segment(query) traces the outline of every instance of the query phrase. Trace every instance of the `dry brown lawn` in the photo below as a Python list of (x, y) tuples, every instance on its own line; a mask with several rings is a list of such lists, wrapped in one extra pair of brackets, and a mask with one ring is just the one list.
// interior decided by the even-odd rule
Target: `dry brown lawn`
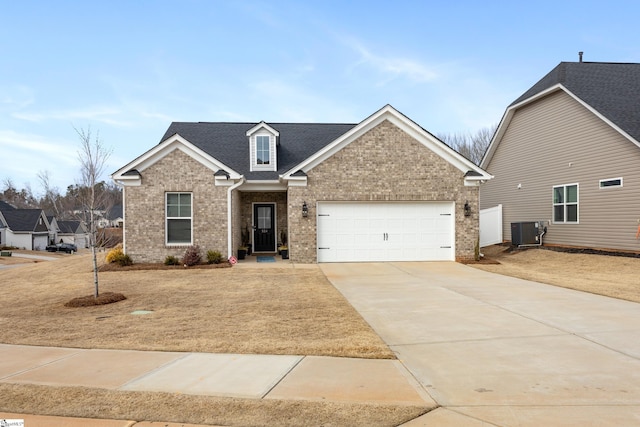
[[(100, 291), (122, 293), (128, 298), (124, 301), (100, 306), (72, 308), (63, 306), (72, 298), (93, 294), (90, 255), (75, 255), (51, 262), (42, 262), (0, 271), (0, 298), (4, 304), (0, 316), (0, 343), (73, 347), (197, 352), (314, 355), (371, 358), (395, 358), (392, 352), (353, 308), (327, 280), (319, 269), (255, 268), (182, 269), (151, 271), (101, 272), (100, 276)], [(137, 310), (152, 311), (144, 315), (132, 315)]]
[(636, 302), (640, 302), (640, 258), (634, 258), (630, 257), (561, 252), (547, 248), (533, 248), (509, 252), (505, 246), (497, 245), (481, 249), (488, 259), (498, 261), (500, 264), (472, 264), (471, 266), (487, 271), (505, 275), (612, 297)]
[(78, 387), (49, 387), (45, 386), (5, 384), (0, 383), (0, 412), (53, 415), (71, 417), (159, 421), (158, 426), (165, 426), (166, 422), (210, 425), (221, 426), (276, 426), (289, 427), (312, 426), (346, 426), (353, 427), (398, 426), (427, 412), (430, 408), (414, 406), (380, 405), (375, 404), (263, 399), (218, 398), (169, 393), (143, 392), (127, 392)]

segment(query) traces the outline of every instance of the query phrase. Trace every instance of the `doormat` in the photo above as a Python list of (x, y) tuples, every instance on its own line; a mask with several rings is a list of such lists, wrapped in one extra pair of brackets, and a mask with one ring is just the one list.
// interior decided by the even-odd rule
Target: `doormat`
[(257, 262), (275, 262), (275, 258), (272, 256), (257, 256)]

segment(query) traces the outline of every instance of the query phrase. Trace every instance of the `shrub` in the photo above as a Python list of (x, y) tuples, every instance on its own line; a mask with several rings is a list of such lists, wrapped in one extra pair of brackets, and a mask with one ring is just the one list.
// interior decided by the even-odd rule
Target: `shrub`
[(116, 260), (124, 256), (124, 252), (123, 251), (122, 246), (118, 245), (112, 249), (108, 252), (105, 259), (106, 263), (112, 263), (116, 262)]
[(200, 248), (196, 245), (192, 245), (187, 248), (183, 256), (182, 260), (182, 264), (189, 266), (193, 266), (199, 264), (201, 261)]
[(128, 266), (133, 264), (131, 257), (123, 252), (122, 248), (115, 248), (110, 250), (107, 255), (105, 259), (107, 263), (115, 263), (121, 266)]
[(177, 257), (170, 255), (169, 255), (165, 258), (164, 263), (164, 265), (180, 265), (180, 261)]
[(220, 264), (222, 260), (222, 256), (221, 252), (217, 251), (209, 250), (206, 255), (208, 264)]

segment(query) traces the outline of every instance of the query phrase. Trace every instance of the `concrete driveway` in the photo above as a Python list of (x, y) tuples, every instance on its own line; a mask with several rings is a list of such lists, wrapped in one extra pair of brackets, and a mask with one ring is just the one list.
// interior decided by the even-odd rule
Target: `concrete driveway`
[(584, 293), (481, 271), (453, 262), (428, 263), (324, 264), (320, 267), (327, 277), (396, 353), (400, 360), (441, 407), (405, 426), (586, 426), (623, 426), (640, 425), (640, 304)]

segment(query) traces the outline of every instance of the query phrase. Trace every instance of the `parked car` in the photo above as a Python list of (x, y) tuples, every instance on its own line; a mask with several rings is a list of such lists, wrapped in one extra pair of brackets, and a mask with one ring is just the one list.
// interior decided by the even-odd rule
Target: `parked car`
[(49, 245), (46, 247), (46, 251), (51, 252), (65, 252), (71, 254), (77, 252), (77, 247), (75, 244), (65, 243), (57, 243), (59, 244)]

